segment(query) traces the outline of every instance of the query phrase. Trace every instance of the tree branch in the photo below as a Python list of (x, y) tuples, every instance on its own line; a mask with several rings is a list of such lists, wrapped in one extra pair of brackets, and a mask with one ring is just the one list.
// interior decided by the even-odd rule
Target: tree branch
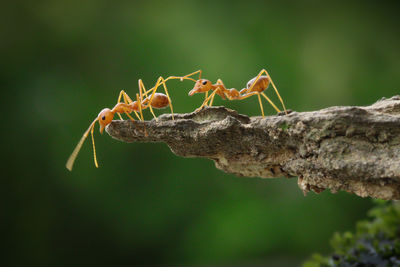
[(311, 190), (318, 193), (328, 188), (333, 192), (344, 190), (361, 196), (388, 199), (400, 199), (400, 96), (395, 96), (389, 99), (382, 99), (368, 107), (333, 107), (311, 112), (292, 112), (288, 115), (281, 114), (265, 117), (249, 117), (223, 107), (210, 107), (197, 112), (186, 114), (176, 114), (173, 121), (170, 114), (161, 115), (157, 121), (114, 121), (105, 129), (113, 138), (126, 142), (165, 142), (175, 154), (185, 157), (205, 157), (214, 160), (216, 167), (226, 172), (241, 176), (269, 178), (276, 177), (299, 177), (298, 184), (304, 193)]

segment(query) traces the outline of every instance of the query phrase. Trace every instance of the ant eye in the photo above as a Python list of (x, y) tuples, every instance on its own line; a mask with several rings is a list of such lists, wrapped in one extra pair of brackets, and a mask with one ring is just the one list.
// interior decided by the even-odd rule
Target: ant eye
[(102, 120), (105, 120), (106, 117), (104, 116), (103, 115)]
[(205, 85), (207, 84), (207, 81), (203, 81), (202, 84)]

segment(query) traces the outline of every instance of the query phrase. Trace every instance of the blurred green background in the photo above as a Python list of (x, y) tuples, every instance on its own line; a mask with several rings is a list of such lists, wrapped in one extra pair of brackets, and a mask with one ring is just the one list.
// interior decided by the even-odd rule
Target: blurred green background
[[(334, 231), (353, 230), (355, 221), (364, 217), (372, 201), (342, 192), (303, 195), (298, 188), (296, 179), (239, 178), (216, 169), (211, 160), (178, 158), (163, 144), (120, 143), (106, 135), (100, 136), (96, 127), (95, 137), (100, 169), (94, 167), (90, 139), (85, 143), (72, 172), (65, 170), (65, 162), (83, 133), (102, 108), (114, 106), (120, 90), (124, 89), (133, 97), (138, 90), (137, 81), (141, 77), (147, 86), (153, 85), (159, 76), (182, 75), (202, 68), (204, 77), (214, 81), (220, 77), (228, 87), (241, 88), (264, 67), (270, 72), (288, 108), (298, 111), (314, 110), (335, 105), (368, 105), (383, 97), (390, 97), (399, 93), (400, 48), (399, 1), (144, 1), (67, 0), (63, 1), (7, 1), (0, 10), (1, 46), (0, 76), (3, 108), (2, 153), (2, 181), (1, 222), (4, 266), (69, 266), (79, 264), (113, 265), (118, 266), (165, 264), (171, 265), (190, 264), (258, 264), (272, 266), (296, 266), (316, 251), (323, 253), (329, 251), (329, 240)], [(168, 84), (176, 113), (191, 112), (202, 102), (203, 95), (186, 96), (193, 82), (172, 81)], [(216, 98), (215, 104), (229, 107), (249, 115), (260, 115), (257, 98), (228, 102)], [(264, 104), (267, 114), (275, 114), (272, 108)], [(267, 94), (277, 101), (271, 90)]]

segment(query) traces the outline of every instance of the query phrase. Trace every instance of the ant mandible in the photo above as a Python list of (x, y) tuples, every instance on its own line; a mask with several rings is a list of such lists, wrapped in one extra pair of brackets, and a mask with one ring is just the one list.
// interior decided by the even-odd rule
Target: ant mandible
[[(130, 97), (122, 90), (119, 95), (118, 101), (113, 109), (106, 108), (101, 111), (85, 132), (70, 156), (67, 161), (66, 166), (68, 170), (72, 171), (73, 165), (76, 158), (84, 142), (90, 133), (92, 138), (93, 153), (95, 166), (98, 167), (94, 138), (93, 133), (95, 124), (98, 120), (100, 127), (100, 133), (102, 134), (106, 126), (111, 123), (116, 112), (122, 121), (121, 113), (125, 113), (132, 121), (135, 121), (130, 115), (133, 111), (139, 120), (143, 120), (142, 110), (150, 107), (151, 113), (155, 116), (152, 108), (164, 108), (170, 105), (172, 113), (173, 111), (171, 102), (165, 82), (167, 79), (160, 77), (157, 81), (156, 85), (153, 88), (146, 92), (143, 82), (139, 80), (139, 94), (136, 94), (136, 101), (132, 101)], [(160, 93), (156, 93), (157, 89), (162, 83), (167, 94), (167, 95)], [(143, 99), (142, 90), (146, 97), (147, 98)], [(122, 96), (124, 99), (124, 103), (120, 102)], [(151, 92), (151, 97), (146, 95)], [(139, 118), (139, 116), (137, 112), (141, 113)], [(173, 119), (173, 112), (172, 116)]]
[[(202, 71), (200, 70), (197, 71), (182, 77), (183, 78), (199, 73), (199, 78), (196, 82), (194, 87), (189, 93), (190, 96), (196, 93), (200, 93), (205, 92), (206, 96), (203, 103), (196, 111), (200, 110), (202, 108), (206, 105), (212, 106), (213, 101), (216, 94), (220, 95), (223, 99), (227, 98), (230, 100), (242, 100), (257, 94), (259, 102), (262, 115), (264, 118), (264, 112), (262, 103), (260, 95), (264, 97), (273, 107), (278, 113), (281, 112), (271, 100), (265, 95), (263, 91), (267, 89), (270, 83), (271, 83), (276, 93), (282, 104), (285, 114), (287, 114), (286, 108), (280, 95), (276, 87), (267, 71), (263, 68), (257, 76), (252, 79), (247, 83), (247, 87), (239, 91), (234, 88), (227, 89), (222, 81), (223, 80), (218, 79), (216, 84), (212, 84), (212, 82), (206, 79), (201, 79), (201, 75)], [(212, 90), (214, 92), (209, 96), (207, 96), (208, 91)], [(267, 75), (262, 75), (264, 73)]]

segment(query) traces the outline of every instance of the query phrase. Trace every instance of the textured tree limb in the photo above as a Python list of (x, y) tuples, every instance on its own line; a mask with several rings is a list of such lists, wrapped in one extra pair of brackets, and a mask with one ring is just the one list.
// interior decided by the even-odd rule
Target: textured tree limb
[(311, 190), (318, 193), (328, 188), (333, 192), (344, 190), (361, 196), (388, 199), (400, 199), (400, 96), (395, 96), (389, 99), (382, 99), (368, 107), (333, 107), (311, 112), (292, 112), (288, 115), (281, 114), (267, 117), (249, 117), (223, 107), (213, 107), (187, 114), (175, 114), (175, 120), (171, 120), (171, 114), (161, 115), (158, 120), (140, 122), (122, 121), (114, 121), (105, 129), (113, 138), (126, 142), (165, 142), (175, 154), (185, 157), (205, 157), (214, 160), (216, 167), (228, 173), (232, 173), (240, 176), (270, 178), (275, 177), (299, 177), (298, 185), (305, 193)]

